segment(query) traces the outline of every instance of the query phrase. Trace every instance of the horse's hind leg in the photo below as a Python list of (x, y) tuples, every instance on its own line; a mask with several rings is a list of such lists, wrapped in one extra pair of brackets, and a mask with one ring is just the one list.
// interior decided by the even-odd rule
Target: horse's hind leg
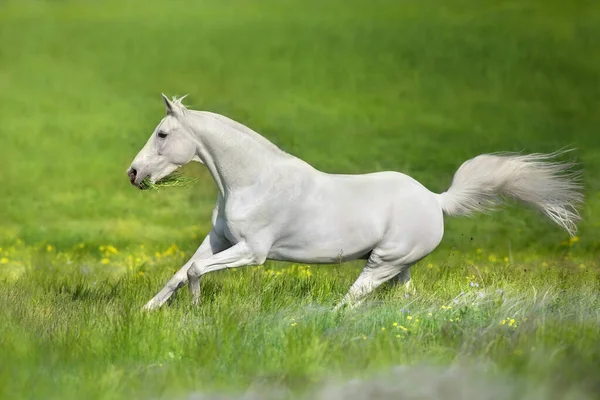
[(396, 287), (400, 285), (403, 285), (407, 293), (415, 293), (415, 289), (412, 281), (410, 271), (410, 267), (406, 267), (402, 271), (395, 276), (389, 280), (389, 284), (393, 287)]
[(365, 267), (346, 295), (339, 304), (334, 307), (334, 312), (349, 304), (351, 308), (355, 308), (362, 303), (362, 299), (382, 284), (388, 281), (398, 275), (401, 274), (418, 260), (410, 254), (400, 257), (390, 257), (390, 255), (378, 255), (384, 251), (375, 250), (372, 253)]

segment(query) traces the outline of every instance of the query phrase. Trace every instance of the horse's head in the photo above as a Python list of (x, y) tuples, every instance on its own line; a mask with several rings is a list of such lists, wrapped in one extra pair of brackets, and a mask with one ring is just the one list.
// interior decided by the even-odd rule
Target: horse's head
[(196, 143), (192, 132), (182, 123), (186, 109), (181, 103), (182, 99), (171, 101), (166, 96), (162, 95), (166, 108), (167, 115), (157, 126), (145, 145), (135, 158), (127, 172), (130, 182), (135, 186), (139, 188), (142, 181), (147, 177), (153, 183), (165, 177), (180, 167), (196, 158)]

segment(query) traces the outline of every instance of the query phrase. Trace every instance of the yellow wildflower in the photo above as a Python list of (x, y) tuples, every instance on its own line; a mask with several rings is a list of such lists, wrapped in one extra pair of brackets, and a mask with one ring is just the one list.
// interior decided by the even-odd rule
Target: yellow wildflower
[(394, 327), (397, 327), (398, 325), (397, 321), (396, 323), (395, 321), (393, 324)]
[(506, 320), (504, 318), (501, 322), (502, 325), (505, 325), (506, 324)]
[(496, 262), (497, 259), (496, 258), (494, 255), (490, 255), (488, 258), (489, 261), (492, 262)]
[(433, 315), (430, 311), (430, 313), (428, 313), (428, 316), (432, 316)]
[(163, 254), (163, 256), (170, 256), (174, 254), (178, 249), (176, 245), (174, 244), (173, 243)]
[(412, 320), (413, 318), (413, 317), (409, 315), (410, 316), (405, 317), (408, 319), (406, 320)]
[(509, 258), (508, 257), (504, 257), (504, 262), (509, 262)]
[(407, 330), (408, 332), (408, 328), (405, 327), (401, 325), (400, 325), (397, 327), (406, 332)]
[(107, 258), (103, 258), (101, 262), (103, 263), (101, 264), (105, 264), (105, 265), (109, 263), (111, 261)]
[(300, 276), (303, 276), (308, 277), (312, 276), (312, 275), (311, 271), (303, 269), (301, 269), (300, 272)]
[(381, 329), (382, 332), (386, 331), (386, 329), (387, 328), (383, 327)]
[(47, 252), (51, 252), (54, 251), (55, 247), (51, 245), (49, 243), (46, 247)]
[(297, 322), (294, 322), (290, 324), (293, 328), (294, 327), (298, 325)]
[(118, 253), (118, 251), (114, 246), (110, 245), (106, 246), (105, 245), (105, 249), (107, 253), (116, 254)]
[(9, 261), (9, 259), (5, 257), (4, 257), (0, 259), (0, 264), (7, 264)]

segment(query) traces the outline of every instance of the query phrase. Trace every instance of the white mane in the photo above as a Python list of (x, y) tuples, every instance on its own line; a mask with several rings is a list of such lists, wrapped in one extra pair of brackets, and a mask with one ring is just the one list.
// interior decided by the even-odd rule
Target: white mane
[(282, 154), (289, 155), (289, 154), (285, 152), (266, 138), (253, 130), (240, 123), (225, 116), (216, 113), (205, 111), (195, 111), (198, 113), (206, 117), (213, 118), (223, 123), (239, 132), (249, 136), (267, 148), (275, 152)]
[(253, 130), (242, 124), (223, 115), (214, 112), (190, 110), (182, 103), (183, 99), (187, 97), (187, 94), (178, 98), (174, 96), (173, 99), (173, 103), (179, 107), (182, 111), (194, 113), (208, 118), (212, 118), (223, 123), (239, 132), (249, 136), (270, 150), (282, 155), (290, 155), (277, 146), (266, 138)]

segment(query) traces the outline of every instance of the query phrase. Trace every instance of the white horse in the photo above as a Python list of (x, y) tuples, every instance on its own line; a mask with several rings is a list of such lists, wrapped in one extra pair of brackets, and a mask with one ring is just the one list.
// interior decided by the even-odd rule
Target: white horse
[(146, 177), (154, 183), (190, 161), (202, 162), (208, 168), (218, 188), (218, 198), (212, 214), (212, 228), (195, 253), (144, 308), (150, 310), (162, 306), (174, 292), (188, 281), (193, 303), (198, 304), (200, 292), (199, 278), (208, 272), (250, 265), (262, 265), (267, 259), (306, 263), (333, 263), (359, 259), (367, 259), (366, 266), (335, 310), (347, 304), (357, 306), (362, 298), (386, 281), (409, 282), (411, 266), (432, 252), (441, 241), (444, 231), (444, 215), (456, 216), (492, 210), (505, 197), (515, 198), (538, 209), (573, 236), (580, 218), (576, 207), (583, 201), (578, 173), (570, 172), (572, 165), (551, 160), (559, 153), (522, 155), (512, 154), (483, 154), (463, 163), (455, 174), (449, 189), (441, 194), (433, 193), (413, 178), (399, 172), (384, 172), (356, 175), (340, 175), (321, 172), (305, 162), (283, 151), (255, 131), (224, 116), (213, 113), (189, 110), (177, 99), (170, 100), (163, 95), (167, 114), (158, 125), (127, 171), (131, 183), (138, 187)]

